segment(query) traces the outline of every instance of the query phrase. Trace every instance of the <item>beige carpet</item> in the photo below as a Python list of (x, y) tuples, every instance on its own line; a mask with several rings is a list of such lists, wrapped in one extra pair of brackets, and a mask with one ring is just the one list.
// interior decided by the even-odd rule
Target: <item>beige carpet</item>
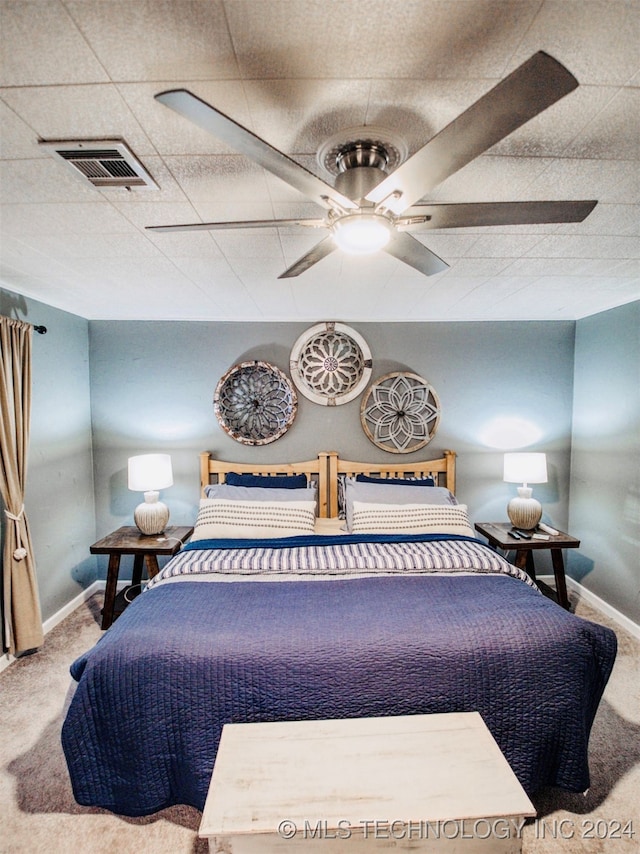
[[(97, 595), (47, 635), (43, 649), (35, 655), (19, 660), (0, 674), (0, 717), (3, 726), (0, 747), (0, 854), (114, 854), (175, 854), (207, 851), (207, 844), (196, 837), (201, 814), (192, 808), (175, 807), (141, 820), (117, 816), (103, 810), (79, 807), (73, 798), (59, 739), (65, 699), (70, 682), (68, 664), (98, 639), (100, 599)], [(527, 854), (639, 852), (640, 846), (640, 642), (616, 628), (619, 642), (618, 657), (593, 729), (590, 751), (592, 787), (586, 797), (549, 789), (534, 799), (539, 818), (524, 828), (523, 851)], [(577, 613), (605, 624), (608, 620), (581, 602), (576, 602)], [(636, 837), (615, 839), (617, 829), (633, 820)]]

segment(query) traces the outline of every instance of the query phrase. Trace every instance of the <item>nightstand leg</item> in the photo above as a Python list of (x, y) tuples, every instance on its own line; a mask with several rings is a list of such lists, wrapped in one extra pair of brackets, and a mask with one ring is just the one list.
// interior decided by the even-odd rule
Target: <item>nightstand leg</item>
[(116, 553), (111, 553), (109, 557), (108, 571), (104, 603), (102, 615), (102, 629), (105, 630), (111, 626), (113, 619), (115, 601), (120, 562), (120, 555)]
[(516, 550), (516, 553), (514, 562), (515, 566), (527, 572), (532, 579), (536, 581), (536, 577), (535, 568), (533, 560), (533, 556), (531, 550), (524, 549)]
[(555, 579), (557, 596), (559, 604), (564, 608), (570, 610), (570, 603), (568, 597), (566, 585), (564, 564), (562, 550), (560, 549), (551, 549), (551, 553)]
[(143, 566), (143, 555), (137, 553), (134, 557), (134, 562), (132, 576), (132, 585), (141, 585)]
[(147, 572), (149, 579), (153, 578), (159, 571), (159, 567), (156, 554), (149, 554), (145, 556), (145, 560)]

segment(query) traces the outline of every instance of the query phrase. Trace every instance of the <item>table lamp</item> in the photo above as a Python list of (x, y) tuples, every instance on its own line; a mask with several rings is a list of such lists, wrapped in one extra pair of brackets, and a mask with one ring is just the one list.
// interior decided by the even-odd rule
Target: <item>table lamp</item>
[(134, 512), (134, 519), (138, 528), (143, 534), (150, 535), (163, 533), (169, 518), (169, 510), (165, 504), (159, 501), (159, 490), (172, 486), (173, 482), (171, 459), (170, 455), (164, 454), (146, 454), (132, 457), (128, 459), (128, 486), (130, 490), (144, 492), (145, 501), (138, 505)]
[(518, 496), (511, 499), (507, 508), (507, 513), (513, 526), (525, 530), (534, 529), (538, 524), (542, 515), (542, 508), (540, 503), (532, 497), (532, 490), (527, 484), (532, 483), (547, 483), (547, 476), (546, 455), (542, 453), (505, 453), (504, 458), (504, 481), (512, 483), (523, 483), (518, 489)]

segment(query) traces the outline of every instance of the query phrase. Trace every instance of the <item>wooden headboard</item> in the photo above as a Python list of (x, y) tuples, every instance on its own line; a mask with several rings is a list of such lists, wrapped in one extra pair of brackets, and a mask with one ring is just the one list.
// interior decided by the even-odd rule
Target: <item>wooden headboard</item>
[(312, 480), (318, 483), (318, 517), (323, 518), (328, 518), (328, 453), (322, 451), (315, 460), (292, 463), (243, 463), (223, 461), (213, 458), (210, 452), (205, 451), (200, 454), (200, 471), (201, 489), (203, 496), (205, 487), (213, 482), (224, 483), (228, 472), (233, 472), (269, 476), (300, 474), (305, 474), (308, 482)]
[(401, 462), (395, 459), (388, 463), (372, 463), (349, 461), (340, 458), (337, 452), (321, 452), (315, 460), (292, 463), (241, 463), (217, 460), (207, 451), (200, 453), (200, 475), (202, 495), (206, 486), (213, 482), (224, 483), (228, 472), (233, 472), (270, 476), (299, 474), (306, 474), (307, 481), (314, 480), (318, 485), (318, 518), (336, 518), (338, 514), (338, 475), (353, 476), (363, 474), (378, 477), (433, 477), (437, 485), (446, 487), (455, 493), (456, 478), (455, 471), (456, 453), (450, 450), (444, 450), (443, 457), (434, 460)]
[(335, 451), (327, 453), (329, 470), (328, 476), (329, 490), (329, 517), (336, 517), (338, 513), (338, 475), (353, 476), (363, 474), (374, 477), (389, 478), (424, 477), (431, 476), (437, 485), (447, 488), (455, 494), (456, 478), (455, 468), (456, 452), (449, 450), (444, 450), (442, 458), (423, 461), (407, 461), (403, 463), (396, 459), (388, 463), (374, 463), (358, 462), (341, 459)]

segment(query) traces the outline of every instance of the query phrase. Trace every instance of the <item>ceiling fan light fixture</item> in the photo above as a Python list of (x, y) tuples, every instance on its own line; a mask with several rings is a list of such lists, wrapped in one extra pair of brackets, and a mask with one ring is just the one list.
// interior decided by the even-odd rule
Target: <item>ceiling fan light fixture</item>
[(348, 254), (360, 255), (373, 254), (386, 246), (391, 236), (391, 226), (387, 218), (378, 214), (354, 214), (341, 217), (332, 226), (332, 232), (334, 240), (338, 247)]

